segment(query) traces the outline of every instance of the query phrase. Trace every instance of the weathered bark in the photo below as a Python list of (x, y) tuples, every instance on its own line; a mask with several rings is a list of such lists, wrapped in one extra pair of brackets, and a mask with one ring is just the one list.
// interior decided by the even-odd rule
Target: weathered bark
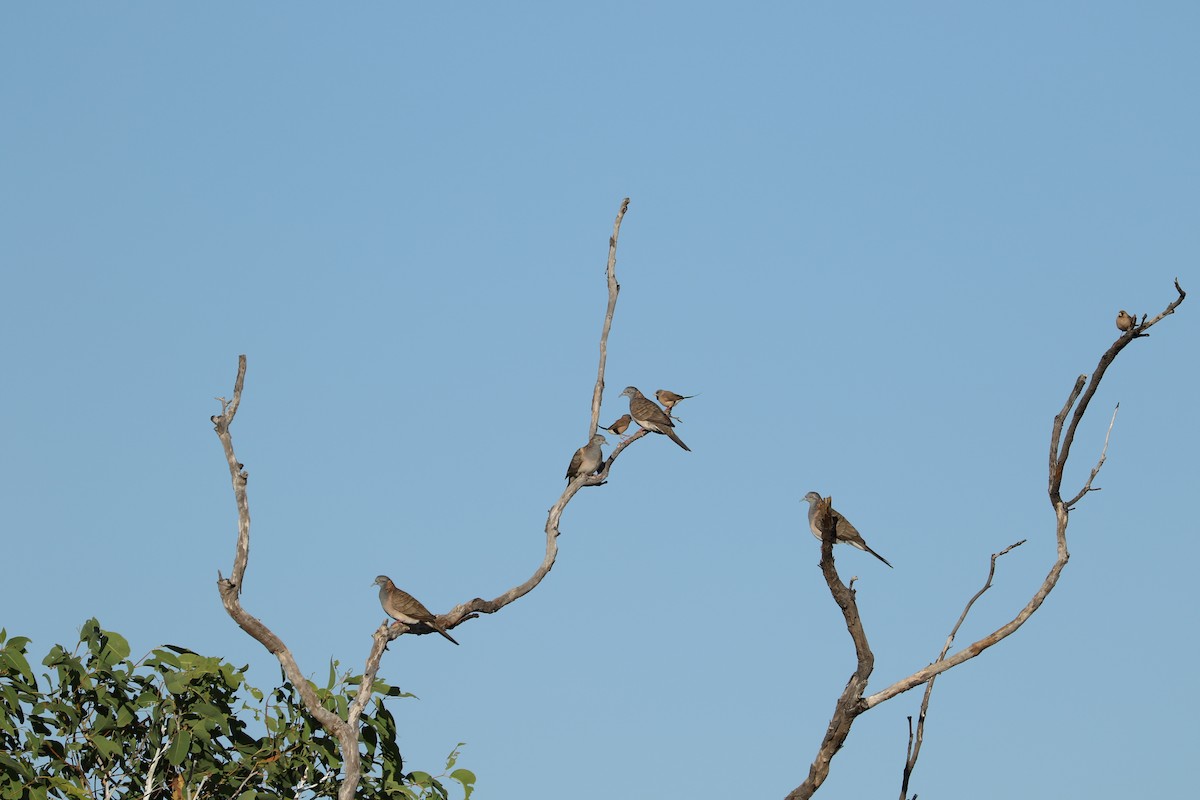
[[(232, 400), (220, 398), (222, 413), (211, 418), (224, 450), (231, 474), (238, 515), (238, 533), (233, 570), (229, 579), (218, 574), (218, 589), (224, 606), (231, 618), (278, 659), (288, 679), (299, 692), (307, 710), (337, 741), (343, 760), (343, 774), (338, 796), (340, 800), (353, 800), (361, 777), (359, 746), (360, 719), (370, 699), (375, 678), (388, 642), (406, 633), (423, 634), (433, 632), (427, 626), (409, 626), (403, 623), (382, 624), (374, 632), (362, 679), (345, 719), (323, 707), (311, 685), (301, 671), (288, 647), (267, 626), (244, 609), (239, 603), (250, 552), (250, 514), (246, 487), (249, 476), (235, 456), (230, 429), (241, 401), (247, 365), (246, 356), (241, 355)], [(437, 620), (448, 630), (482, 613), (491, 614), (526, 594), (539, 584), (553, 566), (557, 553), (560, 515), (581, 487), (604, 484), (617, 457), (629, 444), (645, 435), (639, 432), (615, 448), (598, 473), (572, 480), (549, 512), (546, 524), (546, 552), (543, 561), (529, 579), (490, 601), (479, 598), (458, 605)], [(615, 275), (616, 251), (620, 225), (630, 202), (627, 197), (621, 204), (609, 243), (607, 271), (608, 303), (600, 340), (600, 362), (591, 407), (589, 438), (597, 429), (604, 384), (608, 337), (620, 288)]]
[[(1133, 340), (1148, 336), (1148, 329), (1175, 311), (1186, 296), (1177, 279), (1174, 284), (1178, 297), (1153, 319), (1142, 321), (1121, 334), (1102, 356), (1092, 376), (1082, 375), (1077, 378), (1064, 405), (1053, 420), (1049, 460), (1048, 494), (1055, 516), (1056, 557), (1042, 583), (1028, 602), (1011, 621), (949, 656), (944, 655), (953, 639), (953, 632), (937, 661), (871, 695), (863, 697), (873, 661), (854, 599), (854, 591), (838, 580), (832, 564), (832, 532), (823, 537), (821, 567), (834, 599), (842, 610), (858, 655), (858, 665), (836, 705), (834, 714), (804, 783), (787, 795), (788, 800), (810, 799), (828, 775), (832, 757), (843, 744), (855, 718), (889, 699), (924, 684), (931, 684), (922, 707), (918, 733), (922, 732), (932, 680), (937, 676), (975, 657), (1015, 632), (1036, 612), (1056, 585), (1070, 557), (1066, 537), (1070, 509), (1093, 489), (1091, 485), (1104, 462), (1108, 438), (1101, 456), (1082, 488), (1068, 502), (1062, 499), (1063, 475), (1077, 429), (1106, 371), (1118, 354)], [(910, 734), (909, 758), (906, 763), (902, 787), (903, 798), (919, 749), (919, 738), (914, 748)], [(972, 598), (963, 613), (964, 618), (976, 598)], [(822, 505), (827, 517), (829, 505), (827, 499)], [(980, 594), (990, 586), (992, 573), (988, 580)]]

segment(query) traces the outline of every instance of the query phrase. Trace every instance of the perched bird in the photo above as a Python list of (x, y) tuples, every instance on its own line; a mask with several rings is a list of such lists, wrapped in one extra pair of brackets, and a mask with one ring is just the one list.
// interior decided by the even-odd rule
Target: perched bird
[(1130, 330), (1135, 324), (1135, 319), (1128, 314), (1125, 310), (1120, 310), (1116, 320), (1116, 326), (1123, 332)]
[(624, 414), (609, 426), (603, 429), (620, 436), (624, 439), (624, 434), (630, 424), (632, 419), (630, 414)]
[(572, 457), (566, 473), (566, 479), (570, 481), (578, 477), (589, 476), (596, 472), (603, 462), (603, 455), (600, 447), (607, 442), (606, 438), (599, 434), (594, 434), (588, 444), (578, 449)]
[(674, 406), (683, 400), (691, 398), (695, 396), (683, 396), (664, 389), (660, 389), (656, 391), (655, 395), (660, 404), (664, 407), (668, 414), (670, 414)]
[(408, 593), (400, 589), (387, 576), (379, 575), (373, 583), (380, 586), (379, 597), (383, 609), (389, 617), (407, 624), (423, 624), (429, 626), (454, 644), (459, 645), (438, 623), (435, 616), (422, 604)]
[(630, 397), (630, 414), (632, 418), (640, 427), (649, 431), (666, 435), (682, 448), (690, 453), (690, 449), (673, 431), (674, 424), (669, 416), (653, 402), (649, 400), (635, 387), (629, 386), (620, 395)]
[[(891, 568), (892, 564), (869, 547), (855, 527), (843, 516), (830, 506), (830, 512), (835, 521), (835, 534), (836, 542), (846, 543), (873, 555)], [(809, 491), (803, 499), (809, 503), (808, 519), (811, 531), (818, 540), (822, 540), (822, 533), (816, 523), (818, 508), (817, 504), (822, 501), (821, 495), (814, 491)]]

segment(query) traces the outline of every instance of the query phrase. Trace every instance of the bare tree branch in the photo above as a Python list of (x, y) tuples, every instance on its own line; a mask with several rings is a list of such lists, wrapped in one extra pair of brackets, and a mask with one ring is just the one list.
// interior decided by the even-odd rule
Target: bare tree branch
[[(596, 475), (580, 477), (570, 481), (558, 500), (551, 508), (545, 525), (546, 547), (543, 560), (529, 579), (491, 600), (485, 600), (478, 597), (456, 606), (438, 619), (449, 629), (480, 614), (491, 614), (522, 597), (539, 584), (552, 568), (557, 556), (557, 538), (560, 533), (560, 521), (565, 508), (581, 487), (604, 484), (616, 457), (632, 442), (640, 438), (645, 432), (641, 431), (615, 448)], [(608, 303), (600, 340), (598, 375), (593, 394), (588, 439), (597, 430), (604, 385), (608, 338), (620, 288), (615, 272), (616, 255), (620, 226), (629, 204), (629, 198), (624, 198), (614, 222), (613, 233), (609, 241), (609, 253), (606, 271), (608, 292)]]
[(1097, 463), (1092, 469), (1088, 479), (1077, 495), (1066, 503), (1068, 511), (1073, 510), (1074, 506), (1088, 493), (1092, 491), (1097, 491), (1101, 490), (1097, 488), (1092, 488), (1091, 484), (1097, 476), (1105, 461), (1112, 430), (1115, 423), (1115, 419), (1119, 406), (1119, 402), (1115, 407), (1106, 435), (1102, 451)]
[[(1063, 474), (1078, 425), (1108, 367), (1125, 346), (1135, 339), (1147, 336), (1145, 331), (1175, 311), (1186, 295), (1176, 278), (1174, 285), (1179, 296), (1149, 322), (1143, 314), (1141, 323), (1122, 333), (1103, 355), (1089, 382), (1086, 374), (1077, 378), (1064, 405), (1053, 421), (1050, 448), (1048, 493), (1056, 518), (1056, 557), (1041, 585), (1014, 619), (948, 657), (944, 651), (937, 661), (869, 696), (861, 696), (873, 665), (850, 589), (827, 579), (831, 592), (846, 616), (847, 628), (855, 642), (860, 664), (835, 706), (835, 713), (805, 782), (787, 796), (789, 800), (811, 797), (828, 774), (829, 762), (844, 741), (855, 718), (866, 711), (900, 694), (931, 681), (938, 675), (976, 656), (1018, 630), (1038, 609), (1055, 586), (1070, 557), (1067, 546), (1066, 533), (1071, 505), (1086, 495), (1105, 458), (1108, 436), (1099, 461), (1081, 492), (1068, 504), (1061, 497)], [(822, 543), (822, 568), (825, 572), (826, 550), (832, 546), (827, 532)], [(824, 514), (828, 515), (828, 501), (824, 501)], [(1064, 430), (1068, 415), (1071, 421)]]
[(829, 589), (841, 611), (855, 648), (857, 657), (856, 667), (835, 705), (835, 710), (806, 780), (787, 796), (788, 800), (811, 797), (828, 776), (832, 758), (843, 745), (856, 718), (867, 709), (862, 700), (874, 663), (874, 657), (869, 645), (856, 603), (854, 590), (841, 582), (834, 565), (833, 546), (836, 539), (836, 523), (832, 510), (832, 497), (814, 503), (815, 513), (814, 522), (822, 533), (820, 567)]
[(361, 773), (361, 760), (358, 745), (358, 722), (369, 698), (374, 678), (387, 641), (386, 632), (376, 631), (363, 680), (355, 699), (350, 705), (347, 721), (323, 707), (312, 685), (302, 673), (293, 655), (280, 638), (240, 605), (240, 596), (249, 556), (250, 516), (246, 487), (248, 475), (234, 453), (230, 428), (240, 402), (247, 365), (246, 356), (241, 354), (232, 402), (220, 397), (222, 413), (212, 418), (230, 468), (238, 514), (239, 531), (232, 577), (226, 580), (219, 572), (218, 589), (224, 606), (233, 620), (277, 658), (289, 681), (299, 692), (306, 709), (338, 742), (343, 759), (343, 780), (339, 790), (339, 800), (353, 800)]
[[(1165, 310), (1148, 322), (1144, 321), (1120, 335), (1101, 358), (1091, 378), (1091, 382), (1076, 407), (1069, 426), (1061, 444), (1061, 455), (1051, 464), (1050, 485), (1051, 504), (1057, 506), (1061, 501), (1060, 493), (1063, 473), (1076, 430), (1106, 370), (1120, 352), (1131, 342), (1138, 338), (1144, 338), (1148, 329), (1172, 313), (1187, 296), (1176, 278), (1174, 284), (1179, 297), (1169, 304)], [(1052, 458), (1057, 440), (1056, 436), (1052, 443)]]
[[(923, 742), (923, 733), (932, 691), (936, 680), (936, 676), (927, 682), (919, 713), (915, 742), (912, 729), (912, 717), (908, 717), (909, 727), (909, 735), (906, 764), (903, 772), (900, 800), (906, 800), (911, 775), (918, 759), (921, 746)], [(944, 659), (956, 636), (975, 602), (992, 586), (997, 559), (1025, 543), (1023, 539), (991, 555), (989, 569), (984, 586), (970, 598), (952, 629), (935, 663)]]
[[(1128, 343), (1143, 335), (1144, 331), (1175, 311), (1186, 295), (1176, 279), (1174, 284), (1179, 296), (1164, 311), (1148, 322), (1137, 325), (1121, 335), (1102, 357), (1085, 391), (1088, 376), (1082, 375), (1077, 379), (1063, 407), (1055, 417), (1052, 429), (1048, 493), (1055, 511), (1057, 552), (1056, 558), (1042, 584), (1024, 608), (1010, 621), (993, 632), (941, 661), (928, 666), (868, 697), (864, 701), (869, 708), (922, 684), (939, 674), (972, 658), (1013, 633), (1037, 610), (1055, 586), (1070, 556), (1067, 547), (1066, 534), (1070, 506), (1061, 499), (1061, 488), (1063, 473), (1078, 424), (1108, 366)], [(1064, 433), (1063, 425), (1074, 406), (1071, 423)]]
[(624, 198), (614, 222), (613, 232), (609, 242), (609, 252), (606, 270), (608, 293), (608, 301), (599, 344), (599, 357), (598, 374), (593, 394), (591, 420), (586, 438), (590, 439), (597, 429), (603, 392), (605, 385), (604, 379), (607, 356), (607, 341), (615, 312), (616, 303), (620, 288), (615, 275), (616, 251), (621, 223), (629, 205), (629, 198)]
[[(236, 623), (278, 659), (289, 681), (298, 691), (307, 711), (336, 739), (343, 759), (343, 777), (338, 793), (339, 800), (353, 800), (361, 775), (361, 758), (359, 750), (359, 722), (372, 694), (373, 684), (388, 642), (406, 633), (424, 634), (433, 631), (427, 625), (410, 626), (400, 622), (381, 624), (372, 635), (373, 640), (362, 678), (345, 720), (322, 706), (313, 686), (303, 675), (291, 652), (279, 637), (240, 605), (240, 596), (248, 563), (250, 536), (250, 515), (246, 488), (248, 475), (234, 453), (230, 429), (241, 400), (247, 364), (243, 354), (240, 358), (232, 401), (218, 397), (223, 411), (211, 418), (224, 450), (231, 474), (238, 515), (238, 535), (233, 572), (228, 580), (218, 573), (218, 589), (227, 612)], [(478, 598), (454, 608), (438, 621), (447, 629), (482, 613), (493, 613), (532, 590), (550, 570), (556, 558), (560, 519), (565, 507), (582, 486), (603, 484), (618, 454), (631, 442), (641, 437), (643, 431), (616, 447), (598, 475), (581, 477), (571, 481), (556, 504), (550, 509), (546, 526), (546, 557), (531, 578), (489, 602)], [(597, 380), (593, 395), (589, 436), (597, 429), (604, 382), (608, 338), (620, 288), (615, 275), (616, 251), (620, 225), (629, 203), (625, 197), (614, 223), (607, 266), (608, 304), (600, 342), (600, 360)]]

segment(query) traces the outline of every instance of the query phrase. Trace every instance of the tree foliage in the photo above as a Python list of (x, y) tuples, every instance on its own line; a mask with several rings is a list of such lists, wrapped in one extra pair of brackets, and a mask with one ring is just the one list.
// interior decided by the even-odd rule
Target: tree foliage
[[(247, 683), (243, 668), (171, 644), (155, 649), (138, 662), (131, 661), (128, 641), (91, 619), (83, 625), (78, 644), (72, 652), (56, 644), (41, 662), (49, 671), (37, 677), (27, 658), (28, 637), (11, 637), (0, 629), (0, 799), (9, 800), (137, 798), (272, 800), (337, 796), (342, 759), (335, 742), (304, 708), (296, 688), (287, 682), (267, 694)], [(406, 773), (396, 742), (395, 721), (383, 699), (410, 696), (376, 679), (370, 712), (363, 714), (360, 751), (364, 768), (359, 797), (445, 800), (451, 795), (443, 778), (460, 786), (464, 800), (473, 792), (475, 777), (469, 770), (455, 767), (459, 748), (452, 750), (443, 775), (417, 771)], [(340, 673), (332, 661), (325, 687), (313, 686), (323, 706), (342, 715), (361, 683), (361, 676)]]

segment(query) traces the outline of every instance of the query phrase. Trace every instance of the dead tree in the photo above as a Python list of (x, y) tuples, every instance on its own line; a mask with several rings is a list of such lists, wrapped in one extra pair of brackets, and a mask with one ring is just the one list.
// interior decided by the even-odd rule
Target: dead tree
[[(239, 600), (245, 579), (250, 547), (250, 516), (247, 492), (247, 472), (235, 455), (230, 429), (240, 403), (247, 368), (246, 355), (241, 355), (232, 399), (219, 398), (221, 413), (211, 418), (224, 450), (231, 476), (238, 515), (238, 532), (233, 570), (229, 579), (219, 574), (218, 589), (224, 606), (233, 621), (278, 659), (288, 680), (299, 692), (307, 710), (336, 741), (344, 762), (338, 800), (353, 800), (361, 777), (359, 746), (360, 719), (372, 694), (372, 690), (386, 645), (404, 633), (423, 634), (434, 632), (428, 626), (401, 623), (383, 624), (374, 631), (361, 682), (344, 718), (323, 707), (286, 644), (261, 621), (244, 609)], [(545, 557), (529, 579), (489, 601), (478, 597), (458, 605), (437, 619), (442, 628), (451, 629), (482, 614), (493, 614), (535, 588), (555, 565), (559, 522), (567, 505), (582, 487), (605, 484), (616, 460), (623, 450), (646, 434), (643, 430), (617, 445), (595, 474), (572, 479), (549, 512), (545, 527), (546, 543)], [(628, 207), (628, 197), (621, 204), (610, 239), (606, 274), (608, 299), (600, 340), (600, 356), (597, 380), (593, 392), (588, 438), (597, 430), (604, 385), (608, 338), (620, 289), (615, 272), (617, 243), (622, 219)]]
[(822, 532), (820, 567), (830, 591), (842, 613), (857, 654), (857, 665), (835, 705), (835, 710), (805, 781), (787, 795), (787, 800), (810, 798), (827, 778), (833, 756), (842, 747), (857, 716), (917, 686), (926, 685), (914, 738), (910, 723), (908, 753), (902, 776), (901, 800), (906, 798), (911, 774), (918, 758), (932, 687), (937, 676), (972, 658), (1014, 633), (1035, 613), (1054, 588), (1069, 559), (1066, 535), (1070, 510), (1090, 492), (1107, 454), (1108, 434), (1100, 456), (1083, 487), (1066, 501), (1062, 494), (1063, 476), (1076, 431), (1108, 367), (1130, 342), (1150, 335), (1145, 331), (1175, 311), (1187, 294), (1175, 280), (1178, 297), (1153, 319), (1130, 319), (1116, 340), (1101, 357), (1092, 375), (1079, 375), (1065, 403), (1053, 420), (1049, 456), (1048, 496), (1056, 518), (1057, 555), (1041, 585), (1014, 618), (991, 633), (947, 656), (958, 630), (976, 600), (991, 586), (997, 559), (1025, 541), (1017, 542), (992, 555), (986, 583), (968, 602), (935, 662), (871, 695), (864, 695), (875, 662), (856, 603), (852, 580), (849, 586), (842, 582), (834, 565), (835, 522), (828, 497), (816, 505), (816, 523)]

